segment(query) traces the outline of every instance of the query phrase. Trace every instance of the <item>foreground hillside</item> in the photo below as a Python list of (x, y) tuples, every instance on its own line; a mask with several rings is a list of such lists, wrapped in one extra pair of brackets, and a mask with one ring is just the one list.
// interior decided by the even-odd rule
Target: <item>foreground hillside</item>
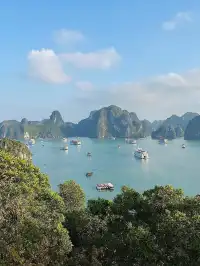
[[(115, 197), (113, 201), (101, 199), (89, 200), (86, 207), (85, 202), (85, 196), (80, 186), (73, 181), (67, 181), (59, 186), (59, 193), (53, 192), (50, 187), (48, 177), (40, 172), (30, 161), (21, 159), (21, 153), (30, 155), (24, 144), (9, 140), (0, 140), (8, 144), (6, 150), (4, 145), (0, 145), (0, 230), (1, 234), (0, 243), (0, 266), (18, 266), (22, 265), (33, 266), (47, 266), (51, 265), (58, 266), (108, 266), (112, 265), (119, 266), (128, 265), (147, 266), (160, 266), (167, 265), (186, 266), (191, 265), (200, 266), (200, 197), (185, 197), (181, 190), (174, 189), (170, 186), (156, 187), (141, 194), (128, 187), (122, 187), (121, 193)], [(13, 152), (8, 148), (17, 146), (17, 151)]]
[(198, 114), (196, 113), (188, 112), (181, 116), (173, 115), (162, 122), (162, 124), (156, 129), (158, 130), (154, 130), (151, 135), (153, 139), (157, 139), (161, 137), (163, 137), (167, 139), (173, 139), (181, 137), (185, 136), (184, 135), (184, 133), (187, 127), (189, 122), (194, 118), (198, 116)]
[(20, 122), (11, 120), (9, 121), (3, 121), (0, 125), (0, 137), (8, 137), (18, 139), (23, 138), (25, 132), (27, 132), (33, 137), (51, 138), (68, 137), (76, 136), (83, 137), (93, 137), (104, 138), (112, 136), (117, 137), (132, 137), (136, 138), (148, 136), (151, 134), (152, 129), (151, 124), (148, 120), (144, 120), (140, 121), (135, 113), (126, 111), (116, 106), (112, 105), (113, 106), (105, 107), (96, 111), (92, 111), (89, 117), (80, 121), (78, 124), (76, 124), (69, 122), (64, 122), (61, 115), (58, 111), (54, 111), (51, 115), (49, 119), (45, 119), (41, 121), (29, 121), (25, 118)]

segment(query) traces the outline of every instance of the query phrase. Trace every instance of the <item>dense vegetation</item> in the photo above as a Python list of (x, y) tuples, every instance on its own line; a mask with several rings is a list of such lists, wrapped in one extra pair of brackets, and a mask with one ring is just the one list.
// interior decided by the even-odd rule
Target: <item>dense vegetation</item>
[(34, 266), (38, 265), (43, 266), (51, 265), (58, 266), (102, 266), (120, 266), (124, 265), (151, 266), (171, 265), (182, 266), (191, 265), (196, 266), (200, 265), (200, 199), (196, 197), (186, 197), (180, 189), (174, 189), (170, 186), (158, 187), (148, 190), (141, 194), (128, 187), (122, 187), (121, 193), (115, 197), (113, 201), (103, 199), (89, 200), (86, 207), (85, 202), (85, 196), (80, 186), (73, 181), (68, 181), (60, 185), (58, 194), (51, 190), (47, 176), (43, 174), (30, 162), (17, 157), (1, 148), (0, 153), (0, 266), (16, 266), (21, 265)]
[(173, 115), (162, 122), (162, 123), (157, 129), (153, 130), (152, 134), (151, 135), (153, 139), (157, 139), (161, 137), (163, 137), (167, 139), (173, 139), (181, 137), (183, 137), (186, 129), (191, 120), (195, 119), (195, 117), (200, 116), (196, 113), (188, 112), (181, 116)]

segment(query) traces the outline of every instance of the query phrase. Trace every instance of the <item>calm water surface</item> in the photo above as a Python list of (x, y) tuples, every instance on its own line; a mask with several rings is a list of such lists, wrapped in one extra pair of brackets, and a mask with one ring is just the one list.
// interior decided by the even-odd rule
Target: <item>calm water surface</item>
[[(129, 144), (125, 144), (124, 140), (103, 140), (82, 138), (82, 146), (76, 146), (69, 145), (69, 152), (61, 151), (60, 148), (64, 146), (63, 141), (44, 141), (43, 144), (38, 140), (31, 150), (33, 154), (33, 161), (41, 170), (49, 175), (51, 184), (53, 189), (57, 190), (57, 185), (71, 178), (81, 185), (85, 192), (87, 199), (91, 198), (95, 198), (100, 196), (109, 199), (113, 198), (120, 190), (121, 186), (126, 185), (132, 187), (141, 192), (147, 189), (152, 188), (156, 185), (163, 185), (170, 184), (177, 188), (182, 188), (187, 195), (194, 195), (200, 193), (200, 142), (188, 142), (181, 139), (174, 140), (165, 145), (159, 145), (157, 141), (149, 139), (138, 140), (138, 145), (149, 152), (150, 159), (148, 161), (136, 159), (133, 154), (136, 146)], [(95, 187), (97, 183), (102, 183), (105, 182), (110, 182), (114, 184), (115, 188), (114, 192), (98, 192)], [(85, 176), (86, 172), (94, 171), (93, 177), (88, 178)], [(92, 152), (92, 159), (86, 156), (87, 152)], [(186, 149), (181, 148), (182, 143), (186, 143)], [(119, 143), (122, 148), (117, 148)]]

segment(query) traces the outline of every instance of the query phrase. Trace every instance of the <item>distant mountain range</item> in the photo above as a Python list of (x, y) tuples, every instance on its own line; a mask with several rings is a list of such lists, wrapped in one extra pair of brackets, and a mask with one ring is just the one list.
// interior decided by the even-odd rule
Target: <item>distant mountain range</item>
[(49, 138), (71, 137), (73, 136), (97, 138), (105, 138), (113, 136), (116, 137), (131, 137), (138, 138), (148, 136), (150, 135), (152, 130), (151, 123), (147, 120), (140, 120), (135, 113), (126, 111), (116, 106), (112, 105), (112, 106), (102, 108), (99, 110), (91, 112), (88, 118), (82, 120), (77, 124), (69, 122), (64, 122), (61, 115), (59, 111), (53, 111), (49, 119), (45, 119), (41, 121), (29, 121), (25, 118), (20, 122), (13, 120), (3, 121), (0, 125), (0, 137), (6, 137), (19, 139), (24, 137), (25, 132), (28, 132), (30, 136), (34, 137)]
[[(139, 120), (135, 112), (129, 112), (113, 105), (91, 112), (88, 118), (82, 120), (77, 124), (70, 122), (64, 122), (62, 117), (59, 111), (53, 111), (49, 118), (41, 121), (30, 121), (24, 117), (21, 122), (14, 120), (8, 120), (0, 123), (0, 138), (6, 137), (18, 139), (22, 139), (27, 131), (31, 137), (40, 138), (50, 138), (73, 137), (77, 136), (81, 137), (100, 138), (105, 138), (114, 137), (123, 138), (127, 137), (132, 138), (141, 138), (151, 136), (155, 139), (162, 137), (173, 139), (177, 137), (182, 137), (186, 131), (187, 133), (186, 137), (190, 138), (191, 134), (187, 129), (188, 123), (194, 129), (194, 124), (199, 123), (199, 131), (200, 129), (200, 118), (191, 123), (196, 117), (200, 117), (199, 114), (189, 112), (180, 117), (175, 115), (173, 115), (165, 120), (156, 120), (152, 123), (147, 120)], [(200, 140), (200, 133), (199, 138)]]

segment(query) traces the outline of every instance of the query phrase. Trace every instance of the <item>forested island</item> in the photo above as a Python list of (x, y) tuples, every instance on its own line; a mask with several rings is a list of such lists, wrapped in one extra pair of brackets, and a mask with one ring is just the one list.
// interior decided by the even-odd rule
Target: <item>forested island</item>
[(200, 262), (200, 196), (186, 197), (181, 189), (175, 189), (170, 186), (156, 186), (152, 189), (139, 193), (132, 188), (124, 186), (119, 194), (111, 201), (100, 198), (86, 202), (84, 193), (80, 186), (71, 179), (60, 185), (58, 192), (52, 191), (48, 177), (32, 164), (30, 151), (23, 143), (3, 138), (0, 142), (0, 224), (0, 266), (18, 266), (22, 265), (33, 266), (45, 266), (49, 265), (60, 266), (108, 266), (112, 265), (119, 266), (125, 265), (150, 266), (173, 265), (180, 266), (189, 265), (198, 266)]
[(55, 138), (74, 137), (105, 138), (115, 137), (118, 138), (134, 138), (136, 139), (150, 136), (154, 139), (158, 139), (161, 137), (168, 139), (173, 139), (183, 137), (188, 140), (200, 140), (200, 117), (198, 113), (188, 112), (181, 116), (173, 115), (165, 120), (156, 120), (151, 122), (146, 119), (140, 120), (135, 112), (129, 112), (120, 108), (119, 106), (111, 105), (110, 106), (101, 108), (100, 110), (91, 111), (88, 117), (77, 123), (68, 122), (64, 122), (61, 114), (58, 110), (53, 111), (48, 119), (44, 119), (40, 121), (30, 121), (26, 118), (23, 118), (20, 122), (15, 120), (5, 120), (0, 123), (0, 138), (8, 137), (14, 139), (23, 139), (25, 134), (28, 133), (31, 138), (47, 138), (51, 139)]

